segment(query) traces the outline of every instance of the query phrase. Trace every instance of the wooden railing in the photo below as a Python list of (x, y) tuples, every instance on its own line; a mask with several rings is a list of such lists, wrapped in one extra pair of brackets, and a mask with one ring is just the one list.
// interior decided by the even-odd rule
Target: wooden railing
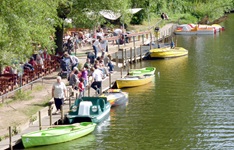
[(22, 76), (18, 76), (18, 74), (1, 74), (0, 77), (0, 96), (2, 99), (2, 103), (4, 102), (4, 98), (9, 96), (11, 92), (14, 92), (18, 90), (23, 86), (30, 84), (46, 75), (47, 75), (57, 70), (60, 66), (58, 59), (56, 56), (51, 56), (51, 60), (48, 60), (44, 61), (44, 67), (43, 67), (39, 65), (35, 66), (33, 71), (25, 68)]

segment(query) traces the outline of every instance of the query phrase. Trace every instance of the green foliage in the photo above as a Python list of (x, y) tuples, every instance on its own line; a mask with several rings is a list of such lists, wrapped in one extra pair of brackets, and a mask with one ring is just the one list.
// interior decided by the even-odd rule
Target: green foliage
[[(139, 8), (139, 7), (144, 9), (144, 12), (141, 12), (143, 17), (143, 20), (147, 20), (148, 14), (150, 19), (154, 14), (155, 14), (159, 17), (162, 12), (166, 13), (169, 17), (170, 18), (175, 16), (173, 15), (182, 14), (186, 14), (186, 16), (181, 17), (187, 20), (187, 19), (198, 22), (199, 21), (208, 16), (208, 20), (211, 22), (216, 19), (224, 15), (224, 13), (230, 11), (228, 10), (233, 10), (234, 6), (233, 7), (234, 1), (232, 0), (165, 0), (159, 0), (155, 1), (151, 0), (146, 1), (140, 0), (132, 0), (132, 7), (135, 8)], [(134, 16), (133, 17), (131, 23), (141, 22), (141, 20)], [(180, 21), (184, 21), (186, 20), (182, 20)]]
[(133, 15), (130, 23), (132, 24), (136, 24), (137, 25), (142, 24), (144, 20), (144, 16), (143, 13), (139, 12), (140, 13), (137, 13)]
[(179, 18), (178, 21), (179, 24), (192, 23), (197, 23), (198, 21), (198, 19), (192, 15), (190, 14), (183, 14), (178, 17)]
[[(199, 20), (203, 19), (204, 17), (208, 17), (210, 21), (218, 18), (226, 12), (233, 10), (234, 0), (156, 0), (158, 1), (150, 0), (118, 0), (114, 1), (106, 0), (31, 0), (0, 0), (0, 7), (0, 63), (2, 65), (12, 65), (10, 60), (17, 59), (24, 62), (33, 52), (33, 50), (37, 48), (37, 45), (41, 45), (43, 49), (45, 46), (49, 49), (55, 47), (55, 42), (49, 37), (54, 36), (55, 30), (55, 26), (58, 30), (58, 26), (62, 30), (64, 26), (68, 27), (93, 28), (98, 25), (105, 23), (107, 21), (98, 12), (102, 10), (111, 10), (117, 13), (121, 13), (120, 22), (127, 24), (131, 21), (134, 24), (142, 24), (143, 21), (148, 20), (155, 15), (158, 17), (163, 12), (167, 13), (170, 17), (176, 14), (190, 14)], [(133, 16), (128, 11), (129, 8), (143, 8), (143, 10)], [(64, 18), (71, 18), (73, 22), (72, 24), (64, 24)], [(61, 33), (60, 37), (54, 37), (56, 38), (62, 38)]]
[(20, 90), (16, 91), (16, 93), (14, 95), (13, 100), (29, 100), (33, 98), (33, 96), (31, 96), (32, 91), (25, 91)]
[(59, 0), (49, 0), (45, 1), (39, 0), (23, 0), (25, 1), (17, 0), (12, 1), (10, 0), (2, 0), (0, 3), (0, 18), (1, 22), (0, 29), (0, 55), (3, 56), (0, 60), (0, 64), (10, 64), (9, 58), (14, 59), (16, 58), (20, 60), (24, 60), (30, 56), (35, 48), (34, 45), (40, 44), (41, 46), (50, 48), (55, 44), (51, 41), (49, 37), (54, 33), (54, 27), (56, 16), (57, 12), (56, 9), (58, 4), (57, 4)]

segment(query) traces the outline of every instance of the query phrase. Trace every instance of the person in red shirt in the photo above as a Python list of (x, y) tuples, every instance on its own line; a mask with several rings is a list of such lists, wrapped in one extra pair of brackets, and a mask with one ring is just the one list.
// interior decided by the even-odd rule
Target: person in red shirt
[(84, 80), (81, 76), (81, 78), (79, 78), (79, 82), (80, 81), (78, 85), (79, 91), (79, 98), (82, 98), (84, 95), (85, 89), (84, 84)]

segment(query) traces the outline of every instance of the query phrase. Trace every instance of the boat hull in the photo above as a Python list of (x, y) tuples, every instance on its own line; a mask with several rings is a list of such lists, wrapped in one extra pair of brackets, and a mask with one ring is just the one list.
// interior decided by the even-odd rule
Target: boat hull
[(122, 92), (110, 93), (104, 93), (99, 97), (106, 97), (107, 99), (107, 101), (109, 101), (111, 105), (112, 106), (116, 106), (121, 105), (126, 103), (128, 99), (128, 94), (129, 93), (125, 92), (120, 91)]
[(184, 24), (182, 25), (178, 25), (176, 30), (174, 32), (175, 34), (180, 35), (212, 35), (216, 33), (216, 31), (215, 27), (210, 26), (206, 25), (196, 25), (188, 24)]
[(94, 131), (96, 124), (89, 122), (86, 122), (82, 123), (87, 125), (83, 126), (81, 122), (80, 126), (71, 128), (72, 125), (62, 125), (64, 126), (59, 125), (58, 127), (54, 127), (43, 130), (37, 131), (22, 135), (22, 142), (25, 148), (48, 145), (60, 143), (70, 141), (84, 136)]
[(135, 87), (147, 84), (153, 81), (153, 80), (155, 76), (153, 75), (145, 75), (147, 76), (143, 76), (143, 78), (139, 78), (138, 76), (131, 76), (131, 77), (129, 76), (119, 79), (116, 80), (116, 84), (118, 88), (122, 88)]
[(173, 48), (167, 47), (166, 48), (162, 48), (154, 49), (150, 50), (150, 57), (153, 58), (168, 58), (177, 57), (184, 56), (188, 54), (188, 51), (185, 49), (181, 47), (176, 47), (172, 49)]

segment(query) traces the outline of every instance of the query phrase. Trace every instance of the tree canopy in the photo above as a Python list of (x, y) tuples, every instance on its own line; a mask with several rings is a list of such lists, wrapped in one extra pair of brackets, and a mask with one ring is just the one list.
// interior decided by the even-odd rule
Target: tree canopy
[(0, 27), (0, 55), (3, 57), (0, 57), (0, 64), (8, 64), (12, 62), (10, 61), (14, 59), (18, 59), (22, 61), (29, 57), (28, 56), (32, 54), (32, 52), (35, 48), (35, 45), (39, 44), (44, 47), (49, 47), (53, 46), (53, 42), (51, 42), (50, 37), (54, 32), (54, 24), (57, 17), (57, 11), (56, 9), (58, 5), (58, 0), (14, 0), (15, 1), (9, 0), (2, 0), (0, 3), (0, 18), (1, 22)]
[[(21, 61), (25, 61), (30, 56), (37, 45), (39, 45), (44, 48), (45, 46), (49, 49), (56, 46), (61, 48), (62, 40), (62, 34), (55, 34), (59, 32), (62, 33), (63, 31), (64, 20), (67, 18), (71, 18), (73, 22), (72, 23), (75, 27), (91, 28), (97, 25), (106, 22), (104, 18), (100, 16), (98, 12), (102, 10), (111, 10), (122, 14), (121, 21), (126, 23), (130, 22), (131, 15), (126, 12), (130, 8), (143, 8), (143, 10), (136, 14), (133, 18), (140, 23), (144, 20), (147, 20), (149, 15), (154, 14), (158, 15), (163, 12), (174, 14), (188, 14), (198, 20), (198, 21), (207, 16), (211, 20), (218, 18), (233, 8), (234, 0), (159, 0), (156, 1), (152, 0), (118, 0), (114, 1), (106, 0), (31, 0), (1, 0), (0, 3), (0, 56), (0, 65), (10, 64), (13, 59), (17, 59)], [(55, 37), (55, 42), (50, 38), (51, 36)]]

